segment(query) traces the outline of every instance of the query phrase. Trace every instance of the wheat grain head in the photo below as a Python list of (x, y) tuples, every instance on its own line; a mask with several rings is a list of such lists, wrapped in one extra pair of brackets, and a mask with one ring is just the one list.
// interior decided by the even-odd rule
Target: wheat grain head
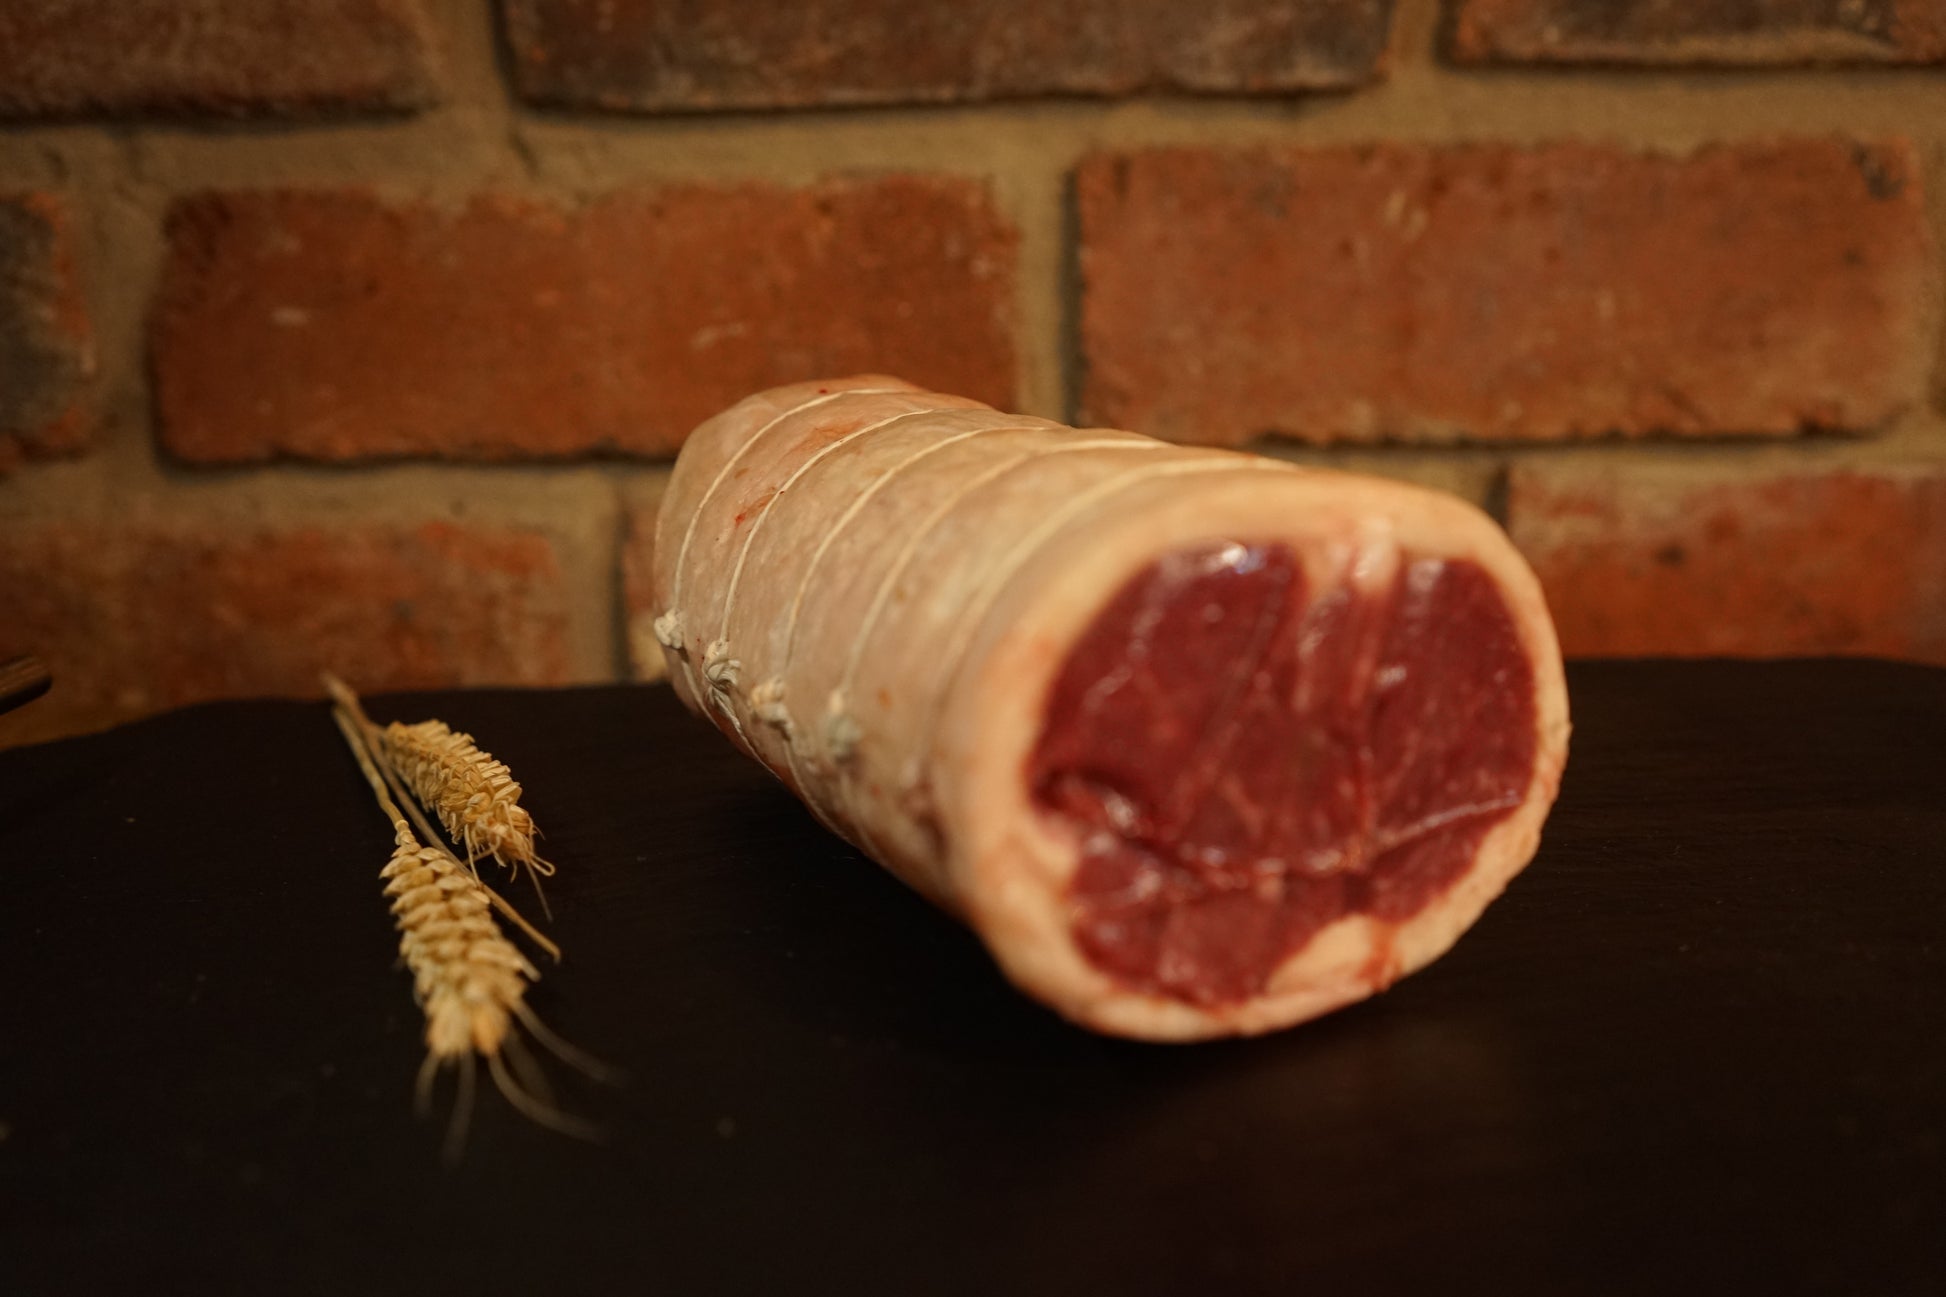
[(395, 830), (396, 849), (381, 875), (401, 937), (400, 952), (415, 981), (415, 996), (426, 1017), (426, 1048), (442, 1062), (473, 1052), (492, 1055), (501, 1048), (521, 1008), (527, 984), (540, 976), (529, 960), (502, 933), (492, 917), (493, 903), (484, 885), (447, 850), (422, 845), (402, 822)]
[(553, 875), (554, 866), (538, 855), (535, 847), (536, 829), (530, 813), (518, 803), (522, 789), (506, 765), (479, 748), (469, 734), (453, 731), (442, 721), (430, 720), (411, 725), (394, 722), (378, 732), (384, 755), (419, 800), (439, 821), (472, 862), (489, 856), (508, 868), (524, 868), (537, 877)]

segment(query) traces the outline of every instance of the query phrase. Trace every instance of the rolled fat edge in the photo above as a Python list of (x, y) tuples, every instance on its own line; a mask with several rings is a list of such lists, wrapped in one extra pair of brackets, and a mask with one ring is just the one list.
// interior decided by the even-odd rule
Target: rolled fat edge
[[(1558, 642), (1535, 575), (1495, 523), (1456, 497), (1397, 482), (1290, 466), (1236, 454), (1236, 472), (1142, 483), (1085, 522), (1052, 538), (1016, 574), (987, 614), (947, 694), (931, 763), (951, 898), (1015, 985), (1077, 1023), (1108, 1033), (1160, 1042), (1277, 1031), (1365, 998), (1445, 954), (1532, 857), (1566, 763), (1568, 703)], [(1337, 576), (1348, 550), (1474, 561), (1499, 589), (1533, 672), (1536, 737), (1533, 771), (1522, 803), (1485, 836), (1464, 876), (1399, 925), (1350, 914), (1320, 930), (1272, 972), (1262, 992), (1239, 1002), (1202, 1006), (1128, 987), (1089, 963), (1073, 939), (1069, 889), (1079, 864), (1079, 836), (1034, 803), (1026, 774), (1045, 722), (1049, 692), (1075, 642), (1128, 580), (1166, 554), (1216, 541), (1289, 544), (1318, 588)]]
[[(1553, 629), (1533, 573), (1491, 519), (1455, 497), (1389, 480), (1302, 468), (1252, 455), (1152, 444), (1164, 469), (1079, 511), (1023, 558), (991, 598), (957, 662), (932, 661), (926, 670), (948, 673), (936, 706), (901, 716), (882, 739), (922, 776), (930, 844), (875, 820), (873, 801), (815, 781), (801, 791), (818, 816), (909, 884), (970, 924), (1016, 986), (1083, 1026), (1126, 1037), (1181, 1041), (1276, 1030), (1364, 998), (1444, 953), (1531, 857), (1560, 779), (1568, 731), (1567, 702)], [(1535, 764), (1521, 805), (1487, 833), (1464, 877), (1412, 918), (1396, 926), (1354, 914), (1323, 928), (1272, 973), (1263, 992), (1233, 1004), (1196, 1005), (1126, 986), (1090, 964), (1074, 943), (1069, 889), (1080, 858), (1073, 829), (1034, 804), (1026, 776), (1054, 679), (1081, 634), (1129, 579), (1170, 552), (1216, 541), (1288, 544), (1300, 557), (1313, 588), (1326, 588), (1350, 553), (1471, 560), (1487, 573), (1504, 601), (1534, 675)], [(664, 611), (679, 539), (694, 528), (686, 516), (767, 420), (831, 399), (927, 397), (923, 390), (884, 375), (866, 375), (761, 392), (709, 421), (693, 435), (665, 497), (656, 543), (658, 613)], [(692, 679), (701, 630), (690, 627), (689, 655), (667, 646), (673, 682), (682, 700), (757, 757), (730, 709), (707, 702)], [(911, 663), (878, 677), (907, 692)]]

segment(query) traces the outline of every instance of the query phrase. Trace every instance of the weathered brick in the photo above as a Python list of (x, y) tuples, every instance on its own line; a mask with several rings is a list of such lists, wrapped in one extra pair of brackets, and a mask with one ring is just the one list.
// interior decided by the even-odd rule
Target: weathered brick
[(1461, 61), (1593, 64), (1784, 65), (1813, 63), (1918, 64), (1946, 62), (1946, 7), (1937, 0), (1692, 0), (1678, 4), (1662, 0), (1449, 0), (1451, 53)]
[(1798, 141), (1711, 147), (1686, 157), (1644, 155), (1602, 145), (1383, 147), (1235, 152), (1176, 149), (1092, 157), (1079, 170), (1085, 408), (1092, 419), (1179, 439), (1233, 444), (1267, 431), (1314, 440), (1555, 439), (1614, 433), (1742, 434), (1878, 427), (1922, 394), (1933, 345), (1925, 335), (1932, 256), (1915, 152), (1907, 142)]
[(1277, 93), (1359, 85), (1376, 76), (1389, 28), (1391, 0), (1317, 0), (1303, 5), (1263, 0), (1211, 0), (1191, 6), (1171, 0), (1076, 0), (1052, 6), (1037, 0), (810, 0), (791, 5), (741, 5), (718, 0), (508, 0), (503, 9), (518, 91), (531, 102), (610, 110), (679, 111), (962, 101), (1050, 95), (1123, 95), (1152, 90), (1229, 94)]
[(1724, 656), (1871, 655), (1946, 664), (1946, 468), (1912, 466), (1878, 469), (1696, 474), (1683, 466), (1598, 469), (1532, 466), (1514, 471), (1507, 496), (1510, 534), (1537, 568), (1567, 652), (1575, 656)]
[(29, 651), (49, 662), (57, 681), (49, 696), (0, 720), (0, 743), (22, 742), (202, 700), (245, 695), (316, 695), (318, 671), (329, 668), (372, 689), (501, 683), (556, 684), (570, 677), (568, 600), (555, 547), (540, 533), (480, 525), (363, 523), (302, 527), (181, 520), (162, 523), (9, 523), (0, 561), (0, 657)]
[(630, 666), (636, 680), (658, 681), (667, 675), (667, 663), (652, 626), (657, 612), (653, 596), (653, 561), (655, 528), (666, 482), (659, 481), (636, 492), (627, 504), (626, 527), (622, 551), (623, 598)]
[(0, 116), (14, 119), (164, 113), (243, 116), (410, 109), (435, 99), (433, 43), (420, 0), (10, 0), (0, 8)]
[(790, 189), (757, 183), (618, 193), (567, 211), (514, 195), (484, 194), (457, 211), (417, 202), (389, 205), (361, 191), (221, 193), (183, 201), (168, 220), (170, 250), (151, 343), (164, 440), (174, 454), (193, 461), (420, 456), (496, 458), (562, 456), (605, 450), (667, 454), (704, 418), (750, 393), (783, 382), (873, 369), (1004, 405), (1012, 399), (1015, 234), (975, 181), (895, 176)]
[(83, 447), (88, 439), (87, 395), (96, 364), (92, 336), (75, 271), (70, 218), (63, 204), (51, 194), (29, 194), (0, 198), (0, 474), (24, 458), (70, 453)]

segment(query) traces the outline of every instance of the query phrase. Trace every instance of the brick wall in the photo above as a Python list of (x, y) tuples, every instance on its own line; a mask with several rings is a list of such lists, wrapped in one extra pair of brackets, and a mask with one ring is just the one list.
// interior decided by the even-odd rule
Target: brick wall
[(1317, 0), (1074, 0), (801, 0), (792, 6), (653, 0), (16, 0), (0, 9), (0, 652), (34, 650), (55, 664), (57, 692), (0, 722), (0, 742), (20, 742), (214, 696), (306, 692), (325, 663), (370, 686), (598, 681), (644, 671), (640, 572), (668, 459), (697, 420), (759, 386), (874, 368), (1010, 407), (1431, 482), (1487, 505), (1535, 561), (1572, 654), (1877, 654), (1946, 664), (1946, 395), (1939, 246), (1946, 231), (1946, 0)]

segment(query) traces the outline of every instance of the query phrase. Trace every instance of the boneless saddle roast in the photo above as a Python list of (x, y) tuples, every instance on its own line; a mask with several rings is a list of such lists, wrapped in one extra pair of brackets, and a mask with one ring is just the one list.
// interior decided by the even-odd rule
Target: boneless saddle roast
[(1016, 985), (1082, 1025), (1131, 1037), (1178, 1040), (1274, 1030), (1363, 998), (1443, 954), (1532, 856), (1565, 761), (1569, 717), (1557, 641), (1533, 574), (1491, 520), (1461, 500), (1413, 486), (1013, 415), (880, 376), (765, 391), (708, 421), (686, 442), (663, 501), (654, 550), (655, 629), (681, 697), (787, 784), (825, 824), (973, 927)]

